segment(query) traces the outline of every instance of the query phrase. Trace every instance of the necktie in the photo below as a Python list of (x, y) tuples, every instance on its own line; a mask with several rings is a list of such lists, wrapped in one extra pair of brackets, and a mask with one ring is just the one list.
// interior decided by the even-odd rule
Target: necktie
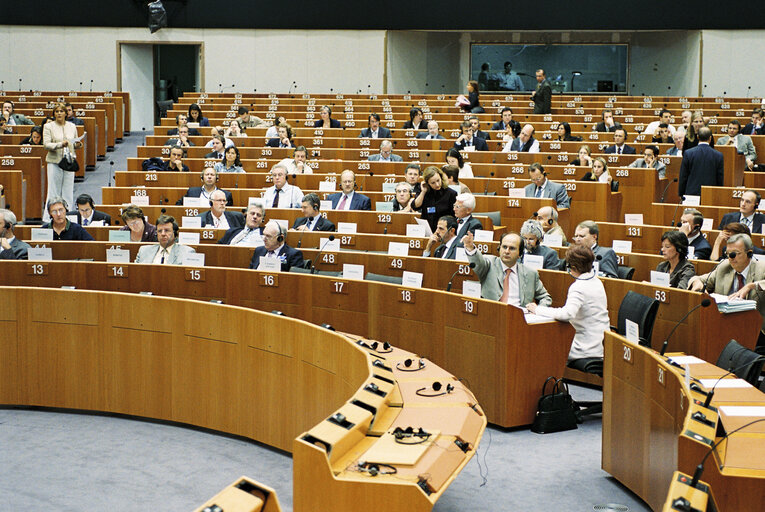
[(512, 269), (508, 268), (505, 272), (503, 287), (503, 293), (499, 302), (508, 303), (509, 295), (509, 287), (510, 281), (509, 283), (511, 272), (512, 274)]
[(267, 256), (267, 257), (271, 258), (275, 256), (275, 252), (273, 251), (268, 251)]
[(460, 218), (459, 220), (458, 218), (458, 224), (460, 224), (464, 223), (465, 219), (464, 218)]
[(742, 215), (742, 217), (741, 222), (747, 226), (750, 230), (750, 232), (752, 227), (751, 223), (751, 219)]
[(277, 208), (279, 204), (279, 200), (281, 189), (275, 189), (275, 196), (272, 205), (273, 208)]
[(89, 223), (89, 219), (83, 219), (83, 226), (87, 226)]
[(738, 272), (736, 276), (737, 278), (737, 283), (738, 283), (736, 291), (741, 290), (745, 285), (744, 278), (743, 274), (739, 273)]
[(164, 264), (166, 255), (167, 255), (167, 251), (166, 249), (162, 249), (162, 253), (161, 260), (160, 264)]
[(541, 197), (542, 189), (541, 187), (537, 186), (535, 197), (538, 198), (540, 198)]
[(344, 194), (339, 204), (337, 209), (339, 210), (343, 210), (345, 206), (347, 198), (348, 197)]
[(620, 147), (617, 148), (617, 153), (620, 154), (622, 154), (622, 148)]
[(235, 245), (246, 239), (249, 235), (251, 231), (250, 228), (245, 227), (231, 242), (230, 245)]

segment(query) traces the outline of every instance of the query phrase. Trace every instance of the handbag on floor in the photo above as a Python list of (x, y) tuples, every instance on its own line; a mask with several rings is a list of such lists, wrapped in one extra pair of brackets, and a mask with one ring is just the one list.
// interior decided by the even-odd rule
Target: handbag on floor
[[(539, 400), (536, 414), (531, 428), (532, 432), (543, 434), (577, 429), (576, 406), (569, 392), (567, 384), (560, 379), (551, 376), (546, 379), (542, 389), (542, 395)], [(551, 390), (548, 394), (546, 388), (552, 382)]]

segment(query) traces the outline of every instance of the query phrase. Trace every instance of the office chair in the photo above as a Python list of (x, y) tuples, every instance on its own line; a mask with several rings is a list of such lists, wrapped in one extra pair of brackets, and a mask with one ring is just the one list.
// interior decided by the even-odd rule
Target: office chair
[(471, 214), (475, 217), (481, 216), (488, 217), (492, 222), (495, 227), (501, 225), (501, 213), (498, 211), (494, 211), (490, 212), (484, 212), (480, 213), (478, 212), (474, 212)]
[(646, 347), (651, 348), (651, 340), (653, 327), (658, 310), (659, 305), (659, 301), (653, 298), (642, 295), (630, 290), (623, 299), (619, 309), (616, 327), (612, 326), (611, 329), (621, 335), (626, 335), (626, 320), (628, 319), (638, 324), (639, 332), (639, 344)]
[(741, 345), (735, 340), (731, 340), (723, 349), (716, 363), (717, 366), (727, 371), (731, 371), (735, 369), (734, 374), (738, 377), (748, 382), (754, 386), (758, 386), (758, 381), (765, 361), (756, 359), (762, 357), (755, 352)]
[(368, 272), (365, 276), (365, 280), (370, 281), (374, 281), (386, 283), (402, 285), (402, 277), (391, 276), (372, 273)]
[(632, 280), (634, 275), (635, 269), (634, 267), (619, 265), (617, 267), (617, 278), (624, 280)]

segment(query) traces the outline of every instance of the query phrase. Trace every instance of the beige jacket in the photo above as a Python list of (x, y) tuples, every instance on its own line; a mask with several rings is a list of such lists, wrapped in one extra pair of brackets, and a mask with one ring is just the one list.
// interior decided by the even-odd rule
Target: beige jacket
[(64, 155), (63, 147), (59, 147), (61, 142), (66, 139), (73, 140), (77, 137), (77, 130), (75, 125), (68, 121), (62, 126), (54, 121), (44, 124), (43, 131), (43, 145), (48, 152), (46, 158), (46, 162), (52, 163), (56, 163), (60, 162)]

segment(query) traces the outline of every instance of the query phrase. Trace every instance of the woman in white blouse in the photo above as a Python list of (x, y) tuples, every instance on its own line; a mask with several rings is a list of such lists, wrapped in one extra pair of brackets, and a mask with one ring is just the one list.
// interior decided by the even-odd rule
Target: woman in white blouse
[[(46, 156), (48, 185), (47, 190), (46, 204), (52, 197), (62, 197), (69, 204), (74, 204), (73, 187), (75, 173), (63, 171), (59, 166), (59, 162), (64, 158), (66, 148), (74, 158), (75, 149), (82, 147), (82, 142), (75, 142), (77, 135), (76, 126), (71, 122), (66, 121), (66, 108), (64, 103), (57, 103), (53, 109), (54, 121), (46, 123), (43, 127), (43, 146), (48, 151)], [(43, 213), (43, 222), (51, 221), (47, 208)]]
[(573, 244), (567, 251), (566, 260), (569, 274), (576, 280), (569, 287), (565, 305), (560, 308), (555, 308), (530, 304), (527, 307), (532, 313), (562, 321), (568, 321), (576, 330), (568, 357), (568, 361), (592, 357), (603, 357), (603, 346), (604, 332), (610, 329), (605, 289), (593, 269), (594, 254), (590, 248)]

